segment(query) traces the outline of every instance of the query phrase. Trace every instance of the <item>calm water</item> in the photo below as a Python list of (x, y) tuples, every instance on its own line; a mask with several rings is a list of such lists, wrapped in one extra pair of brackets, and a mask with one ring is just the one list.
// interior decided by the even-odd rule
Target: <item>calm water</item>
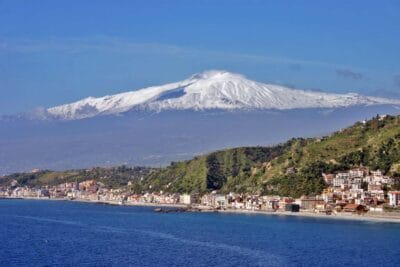
[(376, 266), (400, 266), (400, 225), (385, 223), (374, 223), (277, 216), (192, 213), (157, 214), (151, 208), (111, 206), (91, 204), (51, 201), (0, 200), (0, 266), (95, 266), (270, 266)]

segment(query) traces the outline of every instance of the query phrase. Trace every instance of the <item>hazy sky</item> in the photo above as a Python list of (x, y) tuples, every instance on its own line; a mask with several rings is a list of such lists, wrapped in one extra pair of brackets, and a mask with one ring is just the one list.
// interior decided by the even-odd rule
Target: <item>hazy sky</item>
[(338, 92), (354, 92), (395, 97), (400, 97), (400, 1), (370, 1), (366, 0), (354, 1), (233, 1), (171, 1), (144, 1), (42, 0), (0, 0), (0, 114), (7, 114), (29, 110), (39, 106), (53, 106), (89, 96), (100, 96), (180, 80), (194, 73), (209, 69), (221, 69), (241, 73), (254, 80), (293, 86), (299, 88)]

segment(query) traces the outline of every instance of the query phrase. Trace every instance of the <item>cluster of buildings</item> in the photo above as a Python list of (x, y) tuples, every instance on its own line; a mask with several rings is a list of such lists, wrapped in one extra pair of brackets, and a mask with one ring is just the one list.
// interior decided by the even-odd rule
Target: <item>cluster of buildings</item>
[(383, 211), (384, 206), (395, 208), (400, 206), (400, 192), (392, 190), (392, 188), (395, 182), (394, 178), (385, 175), (380, 171), (371, 171), (366, 167), (359, 167), (346, 172), (341, 172), (334, 174), (322, 174), (325, 182), (328, 186), (318, 198), (323, 200), (327, 206), (348, 204), (351, 204), (361, 206), (370, 211)]
[(55, 186), (46, 186), (38, 188), (19, 187), (15, 180), (8, 188), (0, 188), (0, 197), (25, 198), (48, 198), (103, 202), (132, 205), (144, 205), (148, 204), (157, 205), (187, 205), (204, 209), (225, 209), (271, 211), (287, 211), (296, 212), (300, 210), (329, 213), (334, 212), (352, 212), (383, 211), (384, 206), (395, 208), (400, 207), (400, 191), (390, 190), (394, 182), (393, 178), (384, 175), (379, 171), (371, 171), (367, 168), (359, 168), (348, 171), (332, 174), (321, 174), (328, 186), (321, 195), (309, 196), (304, 196), (298, 199), (279, 196), (265, 196), (233, 193), (221, 194), (215, 191), (206, 195), (168, 193), (160, 192), (156, 193), (134, 194), (122, 189), (106, 189), (102, 183), (92, 180), (80, 182), (63, 183)]
[(31, 187), (26, 186), (20, 187), (14, 180), (9, 187), (3, 188), (0, 187), (0, 197), (21, 198), (34, 198), (67, 199), (75, 199), (91, 201), (111, 200), (116, 202), (120, 197), (120, 190), (106, 189), (103, 184), (94, 180), (89, 180), (78, 183), (78, 182), (63, 183), (53, 186)]

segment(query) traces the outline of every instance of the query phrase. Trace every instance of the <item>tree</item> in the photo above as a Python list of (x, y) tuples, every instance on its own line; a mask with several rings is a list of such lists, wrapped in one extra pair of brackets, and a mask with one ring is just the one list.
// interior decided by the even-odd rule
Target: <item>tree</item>
[(207, 189), (216, 190), (221, 189), (224, 183), (225, 181), (226, 183), (226, 178), (223, 173), (221, 169), (221, 167), (217, 157), (215, 153), (213, 153), (208, 156), (206, 160), (208, 168), (207, 179), (206, 177), (207, 183)]

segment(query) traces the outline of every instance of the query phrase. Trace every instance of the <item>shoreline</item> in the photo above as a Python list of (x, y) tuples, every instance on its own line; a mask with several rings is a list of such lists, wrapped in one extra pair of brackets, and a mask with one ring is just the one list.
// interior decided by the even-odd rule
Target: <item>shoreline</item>
[(321, 219), (343, 220), (354, 221), (376, 222), (393, 223), (400, 223), (400, 214), (397, 215), (387, 216), (387, 213), (381, 214), (368, 214), (360, 215), (348, 213), (340, 213), (336, 214), (328, 215), (321, 213), (317, 213), (309, 211), (291, 212), (279, 211), (275, 212), (271, 211), (247, 210), (238, 210), (229, 209), (225, 210), (217, 210), (218, 213), (232, 214), (261, 215), (284, 216), (301, 217)]
[[(197, 211), (190, 210), (186, 212), (213, 212), (223, 214), (237, 214), (252, 215), (283, 216), (300, 217), (321, 219), (344, 220), (371, 222), (392, 223), (400, 223), (400, 214), (394, 214), (386, 212), (365, 214), (361, 215), (349, 213), (337, 213), (329, 215), (308, 211), (293, 212), (279, 211), (248, 210), (228, 209), (222, 210), (207, 208), (194, 207)], [(106, 201), (98, 200), (100, 201), (81, 199), (74, 199), (54, 198), (14, 197), (2, 197), (0, 200), (22, 200), (55, 201), (62, 201), (82, 203), (103, 204), (107, 205), (124, 206), (151, 207), (189, 208), (184, 204), (171, 204), (149, 203), (127, 203), (121, 204), (115, 201)]]

